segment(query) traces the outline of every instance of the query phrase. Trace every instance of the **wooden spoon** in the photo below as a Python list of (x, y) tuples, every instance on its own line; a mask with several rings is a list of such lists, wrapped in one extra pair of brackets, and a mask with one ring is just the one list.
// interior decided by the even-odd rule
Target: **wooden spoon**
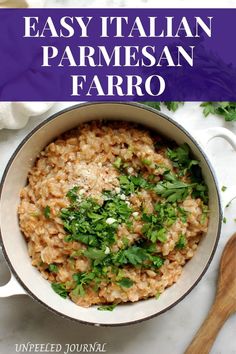
[(206, 319), (195, 336), (189, 347), (185, 352), (185, 354), (207, 354), (209, 353), (219, 331), (225, 322), (232, 313), (236, 312), (236, 232), (229, 240), (226, 245), (221, 258), (220, 269), (217, 290), (215, 300)]

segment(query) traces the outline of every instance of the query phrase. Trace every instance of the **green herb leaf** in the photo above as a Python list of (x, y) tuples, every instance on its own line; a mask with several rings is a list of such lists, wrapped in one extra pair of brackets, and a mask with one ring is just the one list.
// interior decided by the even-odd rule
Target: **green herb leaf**
[(211, 114), (221, 116), (226, 120), (224, 121), (236, 121), (236, 102), (204, 102), (199, 106), (202, 107), (203, 107), (203, 113), (206, 118), (209, 114)]
[(165, 106), (167, 107), (169, 111), (171, 111), (175, 112), (178, 108), (184, 104), (184, 102), (172, 101), (168, 102), (164, 102)]
[(185, 235), (181, 234), (179, 238), (177, 244), (176, 242), (176, 247), (177, 249), (181, 249), (185, 248), (185, 247), (187, 243), (187, 241)]
[(72, 294), (78, 297), (78, 296), (81, 297), (85, 296), (85, 292), (84, 288), (82, 284), (79, 284), (73, 289)]
[(133, 286), (134, 282), (129, 278), (122, 278), (121, 280), (117, 282), (121, 287), (129, 288)]
[(142, 162), (144, 165), (150, 166), (152, 163), (152, 161), (148, 159), (143, 159)]
[(49, 264), (48, 269), (50, 272), (57, 273), (58, 271), (58, 266), (54, 264)]
[(154, 189), (157, 194), (163, 196), (161, 197), (166, 198), (167, 202), (173, 203), (184, 200), (189, 194), (191, 190), (192, 185), (177, 180), (173, 182), (165, 181), (158, 183)]
[(44, 210), (44, 215), (46, 218), (50, 218), (50, 216), (51, 210), (49, 206), (46, 206)]
[(102, 311), (113, 311), (116, 307), (118, 305), (114, 304), (110, 304), (112, 305), (103, 305), (98, 307), (97, 310)]
[(124, 250), (119, 251), (115, 254), (114, 255), (114, 260), (113, 258), (114, 263), (118, 265), (125, 264), (131, 264), (135, 266), (142, 264), (145, 260), (149, 259), (149, 256), (146, 250), (140, 247), (136, 246), (132, 246)]
[(99, 261), (104, 259), (106, 257), (106, 253), (105, 255), (104, 251), (94, 248), (89, 248), (83, 252), (83, 255), (88, 258), (92, 260), (99, 260)]
[(144, 104), (160, 111), (161, 109), (161, 102), (154, 102), (150, 101), (148, 102), (141, 102)]
[(52, 283), (51, 286), (54, 291), (60, 296), (65, 299), (66, 297), (67, 299), (67, 291), (64, 284), (58, 283)]
[(164, 263), (164, 259), (158, 256), (152, 256), (152, 259), (151, 257), (153, 265), (157, 268), (160, 268)]
[[(132, 212), (132, 210), (120, 196), (110, 192), (104, 192), (104, 201), (101, 206), (94, 198), (78, 198), (74, 195), (77, 189), (73, 188), (74, 189), (68, 192), (72, 201), (70, 206), (61, 210), (61, 218), (63, 221), (64, 227), (68, 234), (66, 237), (65, 241), (69, 242), (74, 241), (81, 242), (89, 246), (99, 249), (103, 248), (114, 243), (117, 230), (119, 225), (123, 223), (128, 223)], [(107, 222), (112, 219), (116, 220), (113, 223)]]
[(147, 105), (160, 111), (161, 110), (161, 106), (162, 104), (167, 107), (169, 111), (171, 111), (175, 112), (180, 106), (184, 104), (184, 102), (171, 101), (161, 102), (154, 102), (151, 101), (147, 102), (142, 102), (142, 103)]
[[(199, 106), (203, 108), (203, 113), (206, 118), (209, 114), (216, 115), (223, 117), (226, 121), (236, 121), (236, 102), (232, 101), (231, 102), (227, 102), (221, 101), (223, 102), (202, 102)], [(168, 102), (153, 102), (149, 101), (151, 102), (143, 102), (143, 103), (160, 111), (162, 105), (166, 106), (169, 110), (175, 112), (180, 106), (184, 104), (184, 102), (174, 102), (176, 101)]]
[(163, 243), (167, 242), (166, 241), (166, 230), (163, 228), (159, 229), (161, 230), (156, 230), (152, 231), (149, 233), (147, 233), (147, 237), (154, 243), (157, 243), (155, 242), (159, 241)]
[(138, 176), (132, 176), (123, 175), (119, 176), (120, 187), (122, 191), (125, 195), (129, 195), (135, 192), (140, 188), (149, 189), (153, 188), (154, 185), (153, 185), (143, 178), (144, 177)]
[(122, 162), (121, 158), (119, 157), (114, 161), (113, 165), (115, 168), (120, 169)]
[(74, 187), (68, 191), (68, 193), (66, 195), (68, 199), (72, 202), (76, 202), (77, 198), (78, 198), (78, 194), (77, 193), (79, 189), (79, 188), (80, 187), (76, 186)]
[(174, 168), (175, 166), (178, 170), (179, 175), (182, 176), (188, 173), (193, 174), (199, 173), (198, 161), (192, 158), (190, 153), (190, 149), (188, 145), (185, 143), (173, 149), (168, 148), (167, 151), (167, 157), (172, 161)]

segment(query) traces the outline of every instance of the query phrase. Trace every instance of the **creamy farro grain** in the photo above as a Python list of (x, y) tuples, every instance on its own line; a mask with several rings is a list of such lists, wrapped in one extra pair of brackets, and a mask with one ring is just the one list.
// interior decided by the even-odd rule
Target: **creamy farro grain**
[[(79, 187), (78, 196), (84, 199), (92, 197), (101, 205), (104, 201), (103, 194), (104, 190), (112, 191), (132, 209), (132, 230), (124, 222), (118, 225), (115, 242), (104, 249), (106, 255), (112, 254), (136, 244), (145, 238), (143, 231), (144, 222), (142, 218), (143, 211), (149, 215), (155, 213), (154, 209), (156, 204), (165, 202), (165, 199), (152, 190), (143, 188), (138, 191), (127, 196), (121, 189), (119, 178), (121, 173), (133, 176), (140, 174), (147, 180), (151, 175), (155, 183), (162, 181), (164, 172), (168, 170), (173, 174), (177, 171), (175, 164), (167, 156), (168, 143), (161, 143), (159, 147), (155, 147), (155, 143), (161, 139), (158, 135), (142, 127), (122, 122), (107, 123), (103, 122), (93, 122), (88, 124), (83, 124), (79, 128), (65, 134), (50, 144), (40, 153), (34, 166), (29, 173), (27, 185), (21, 192), (21, 202), (19, 206), (19, 214), (20, 226), (28, 244), (28, 250), (32, 261), (32, 265), (37, 267), (44, 278), (53, 283), (62, 284), (71, 298), (76, 304), (87, 307), (95, 304), (132, 302), (154, 296), (160, 293), (177, 281), (181, 274), (184, 265), (193, 255), (202, 236), (207, 231), (208, 219), (205, 206), (201, 198), (189, 195), (183, 200), (177, 201), (176, 205), (187, 212), (186, 221), (179, 217), (166, 229), (165, 243), (158, 240), (154, 244), (156, 253), (163, 258), (163, 265), (157, 269), (146, 266), (137, 267), (130, 264), (121, 265), (122, 277), (130, 279), (132, 286), (128, 287), (120, 286), (117, 271), (108, 268), (105, 279), (101, 279), (96, 290), (94, 286), (94, 280), (84, 286), (84, 295), (79, 294), (73, 291), (76, 285), (72, 274), (90, 273), (93, 262), (82, 253), (88, 247), (84, 243), (66, 240), (67, 233), (60, 215), (62, 208), (69, 208), (70, 202), (66, 195), (75, 185)], [(181, 248), (177, 247), (181, 235), (184, 235), (186, 244)], [(122, 173), (114, 164), (118, 157), (122, 164)], [(190, 184), (188, 172), (179, 179)], [(110, 225), (117, 220), (109, 216), (106, 222)], [(45, 207), (50, 211), (49, 215), (45, 215)], [(56, 272), (49, 270), (56, 266)]]

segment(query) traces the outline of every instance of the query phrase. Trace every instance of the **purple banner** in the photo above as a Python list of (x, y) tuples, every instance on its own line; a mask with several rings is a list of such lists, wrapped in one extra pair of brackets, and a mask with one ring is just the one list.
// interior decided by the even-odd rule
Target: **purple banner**
[(236, 101), (236, 60), (235, 37), (236, 9), (0, 9), (0, 101), (102, 101), (107, 100), (118, 101)]

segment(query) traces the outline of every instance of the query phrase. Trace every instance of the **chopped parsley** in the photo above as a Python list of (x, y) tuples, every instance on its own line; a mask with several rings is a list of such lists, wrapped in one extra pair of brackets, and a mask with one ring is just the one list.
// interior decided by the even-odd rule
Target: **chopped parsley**
[(203, 107), (203, 113), (205, 117), (206, 117), (210, 114), (222, 116), (225, 120), (226, 121), (236, 121), (236, 102), (204, 102), (199, 106)]
[(120, 169), (122, 162), (121, 158), (119, 157), (114, 161), (113, 165), (115, 168)]
[(154, 213), (150, 214), (142, 213), (142, 220), (145, 222), (142, 229), (143, 234), (153, 243), (160, 241), (161, 243), (165, 243), (167, 239), (167, 231), (170, 226), (176, 221), (179, 215), (179, 209), (176, 204), (166, 203), (160, 203), (160, 202), (155, 205), (154, 209)]
[(227, 222), (227, 220), (225, 216), (223, 219), (223, 223), (226, 224)]
[(148, 159), (143, 159), (142, 162), (144, 165), (148, 166), (152, 165), (152, 161)]
[[(123, 248), (116, 252), (112, 252), (110, 247), (115, 242), (118, 226), (124, 223), (128, 228), (132, 226), (131, 220), (132, 214), (132, 210), (121, 197), (122, 196), (108, 191), (104, 191), (102, 205), (98, 203), (95, 199), (89, 198), (78, 197), (77, 192), (78, 188), (74, 188), (67, 193), (67, 196), (71, 202), (70, 206), (61, 210), (61, 217), (63, 221), (64, 227), (67, 232), (66, 242), (75, 241), (81, 242), (87, 245), (87, 249), (81, 251), (78, 256), (83, 256), (89, 259), (91, 264), (90, 270), (86, 272), (73, 274), (74, 288), (71, 293), (76, 296), (84, 296), (86, 292), (86, 286), (93, 285), (96, 290), (99, 284), (102, 280), (109, 282), (111, 271), (114, 275), (121, 270), (124, 266), (128, 265), (136, 267), (140, 267), (158, 269), (163, 265), (164, 259), (157, 254), (156, 251), (147, 246), (141, 247), (135, 244), (130, 246), (129, 242), (125, 242)], [(133, 281), (123, 276), (116, 280), (118, 285), (128, 288), (133, 285)], [(60, 284), (56, 284), (56, 290), (62, 294), (66, 293), (64, 286)], [(132, 183), (136, 186), (145, 182), (143, 178), (136, 178)], [(162, 231), (158, 231), (158, 239), (164, 242), (165, 235)], [(167, 214), (172, 218), (173, 210), (168, 209)], [(164, 218), (164, 214), (160, 213), (159, 220)], [(55, 267), (50, 265), (51, 271), (55, 271)]]
[(151, 257), (153, 264), (153, 266), (157, 268), (157, 269), (161, 268), (161, 267), (164, 263), (164, 259), (159, 256), (153, 256)]
[(150, 183), (145, 179), (141, 176), (125, 175), (120, 175), (119, 178), (120, 186), (121, 190), (125, 195), (129, 195), (134, 193), (138, 191), (141, 188), (147, 189), (151, 189), (153, 187), (151, 183)]
[(49, 206), (46, 206), (44, 210), (44, 215), (46, 218), (50, 218), (50, 216), (51, 210)]
[[(187, 174), (192, 182), (189, 186), (191, 189), (192, 196), (195, 198), (201, 198), (205, 204), (208, 202), (208, 190), (206, 185), (203, 180), (202, 175), (201, 169), (199, 165), (199, 162), (191, 157), (190, 149), (188, 145), (185, 143), (173, 149), (167, 149), (167, 157), (172, 161), (173, 165), (177, 170), (177, 175), (181, 177)], [(182, 195), (180, 191), (179, 193), (180, 195), (176, 197), (185, 199), (186, 192), (184, 192), (182, 188)], [(172, 176), (172, 183), (174, 183), (173, 174)], [(171, 175), (167, 171), (167, 175)], [(176, 180), (177, 180), (175, 176), (174, 178)]]
[(158, 256), (152, 255), (152, 249), (141, 247), (135, 245), (133, 246), (126, 248), (128, 249), (118, 251), (118, 252), (113, 255), (113, 260), (112, 260), (115, 265), (124, 265), (129, 264), (135, 266), (148, 266), (156, 268), (160, 268), (163, 264), (165, 260)]
[(54, 264), (49, 264), (48, 268), (49, 272), (56, 273), (58, 272), (58, 266)]
[(174, 167), (178, 169), (179, 175), (182, 176), (189, 172), (194, 173), (194, 166), (198, 166), (198, 161), (194, 159), (190, 156), (190, 150), (189, 146), (185, 143), (173, 149), (168, 148), (167, 151), (167, 156), (172, 162)]
[(76, 186), (74, 187), (68, 191), (66, 195), (67, 197), (70, 201), (71, 202), (76, 202), (78, 198), (78, 192), (79, 188), (80, 187)]
[(143, 264), (143, 262), (148, 260), (149, 259), (149, 255), (146, 250), (138, 246), (131, 246), (124, 250), (121, 250), (114, 254), (113, 259), (114, 264), (117, 265), (121, 265), (130, 264), (134, 266), (137, 266)]
[(64, 284), (58, 283), (52, 283), (51, 286), (54, 291), (60, 296), (65, 299), (66, 297), (67, 299), (67, 291)]
[(89, 247), (88, 249), (83, 252), (83, 255), (91, 260), (103, 261), (102, 260), (106, 257), (105, 251), (98, 249)]
[[(227, 121), (236, 121), (236, 102), (232, 101), (213, 102), (207, 101), (209, 102), (202, 102), (199, 106), (203, 108), (203, 113), (206, 118), (209, 114), (210, 114), (222, 117)], [(158, 110), (161, 110), (162, 105), (166, 106), (167, 107), (169, 111), (171, 111), (175, 112), (180, 106), (184, 104), (184, 102), (178, 102), (174, 101), (168, 102), (153, 102), (149, 101), (151, 102), (142, 102), (145, 104), (154, 108)]]
[[(85, 286), (91, 284), (97, 285), (103, 280), (109, 282), (108, 272), (113, 269), (116, 274), (118, 272), (117, 278), (117, 282), (120, 286), (128, 288), (132, 286), (133, 284), (132, 280), (126, 277), (122, 276), (122, 267), (126, 265), (131, 265), (135, 267), (142, 267), (146, 268), (159, 269), (164, 263), (164, 259), (158, 255), (154, 254), (152, 249), (147, 247), (145, 248), (133, 245), (125, 249), (122, 249), (117, 252), (106, 254), (100, 250), (94, 250), (94, 253), (84, 251), (84, 256), (91, 260), (91, 270), (87, 272), (81, 273), (77, 273), (73, 274), (73, 279), (75, 283), (75, 287), (72, 294), (79, 296), (84, 296), (85, 292)], [(94, 254), (99, 256), (95, 259)]]
[(176, 248), (178, 249), (182, 249), (186, 247), (187, 241), (185, 235), (181, 234), (179, 238), (177, 243), (176, 244)]
[(88, 273), (74, 273), (72, 277), (76, 284), (76, 285), (73, 291), (72, 290), (73, 295), (80, 296), (82, 296), (82, 298), (85, 294), (84, 286), (94, 280), (95, 276), (96, 275), (92, 272)]
[(221, 192), (224, 192), (228, 189), (227, 188), (226, 186), (222, 186), (221, 190), (223, 191)]
[(155, 184), (150, 182), (141, 176), (125, 175), (120, 175), (119, 178), (120, 183), (120, 187), (123, 193), (127, 196), (137, 192), (141, 189), (152, 190), (164, 198), (169, 202), (175, 203), (175, 202), (184, 200), (191, 193), (195, 198), (199, 197), (203, 199), (204, 203), (208, 201), (208, 194), (207, 187), (202, 181), (200, 182), (194, 181), (194, 183), (187, 183), (183, 182), (176, 177), (172, 172), (166, 171), (163, 175), (163, 180)]
[(128, 288), (132, 287), (134, 283), (130, 278), (123, 278), (116, 283), (119, 284), (121, 287)]
[(171, 174), (167, 174), (169, 175), (166, 175), (164, 180), (156, 185), (154, 189), (156, 193), (166, 199), (167, 202), (173, 203), (184, 200), (189, 195), (192, 190), (192, 185), (187, 183), (183, 182), (171, 177), (171, 179), (167, 178), (172, 175)]
[(118, 305), (114, 304), (110, 304), (112, 305), (103, 305), (98, 307), (97, 310), (102, 311), (113, 311), (116, 307)]
[(173, 101), (159, 102), (154, 102), (151, 101), (147, 102), (141, 102), (149, 106), (158, 110), (161, 110), (161, 106), (162, 104), (170, 111), (175, 112), (180, 106), (184, 104), (184, 102)]
[(209, 210), (207, 205), (203, 205), (202, 208), (202, 212), (201, 221), (200, 219), (201, 224), (205, 224), (209, 211)]
[(69, 208), (65, 208), (61, 210), (61, 217), (64, 223), (64, 227), (68, 234), (66, 237), (65, 241), (76, 241), (81, 242), (89, 246), (100, 248), (111, 245), (115, 242), (115, 236), (119, 225), (128, 222), (132, 211), (125, 201), (121, 199), (119, 195), (113, 194), (109, 192), (104, 192), (104, 201), (101, 206), (95, 199), (89, 198), (80, 200), (74, 197), (74, 193), (75, 189), (73, 188), (72, 193), (68, 191), (67, 195), (72, 202)]

